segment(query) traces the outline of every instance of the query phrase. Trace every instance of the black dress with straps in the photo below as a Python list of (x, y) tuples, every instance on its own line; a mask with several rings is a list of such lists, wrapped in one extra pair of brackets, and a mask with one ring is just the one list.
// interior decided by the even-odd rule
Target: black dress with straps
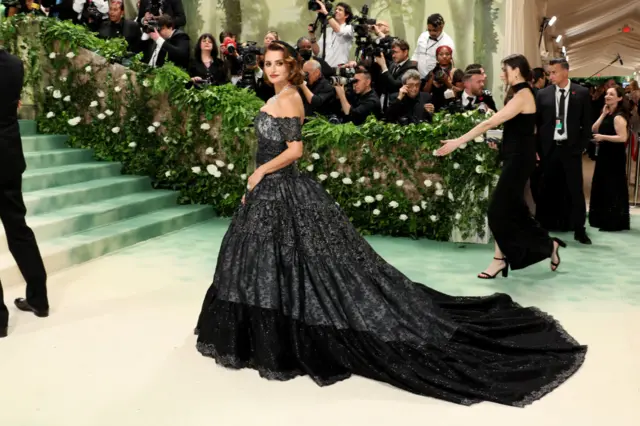
[[(292, 164), (266, 176), (247, 196), (246, 203), (238, 208), (222, 241), (212, 284), (206, 294), (197, 325), (197, 350), (229, 368), (254, 368), (267, 379), (285, 380), (306, 374), (320, 386), (330, 385), (355, 374), (384, 382), (414, 393), (466, 405), (486, 401), (515, 406), (524, 406), (545, 395), (569, 378), (583, 363), (586, 347), (579, 345), (553, 318), (536, 308), (522, 307), (504, 293), (483, 297), (453, 297), (412, 281), (378, 255), (319, 183)], [(257, 164), (262, 165), (287, 149), (286, 141), (301, 141), (301, 125), (298, 118), (276, 118), (262, 111), (254, 121), (258, 140)]]
[[(521, 113), (504, 123), (503, 139), (501, 149), (501, 155), (503, 163), (500, 178), (491, 198), (488, 211), (489, 226), (496, 242), (507, 259), (511, 269), (521, 269), (551, 257), (553, 250), (553, 241), (546, 230), (541, 227), (531, 214), (524, 197), (526, 184), (536, 168), (536, 146), (535, 135), (536, 113), (526, 114)], [(522, 90), (532, 90), (527, 82), (512, 86), (515, 92)]]

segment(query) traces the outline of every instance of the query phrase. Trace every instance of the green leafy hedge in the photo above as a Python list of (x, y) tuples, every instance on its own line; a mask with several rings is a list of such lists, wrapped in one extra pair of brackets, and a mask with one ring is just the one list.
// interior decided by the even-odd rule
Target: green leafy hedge
[[(94, 149), (97, 159), (122, 162), (124, 173), (150, 175), (156, 187), (181, 191), (180, 203), (209, 203), (222, 216), (231, 215), (238, 205), (246, 185), (247, 174), (252, 171), (255, 140), (251, 124), (263, 102), (249, 92), (229, 85), (199, 90), (185, 88), (188, 77), (183, 71), (169, 65), (159, 69), (149, 69), (136, 59), (130, 69), (103, 61), (119, 57), (126, 51), (122, 40), (100, 40), (83, 28), (65, 22), (19, 16), (0, 22), (0, 37), (6, 47), (25, 58), (28, 83), (35, 89), (39, 130), (46, 133), (69, 134), (72, 146)], [(498, 172), (495, 154), (481, 139), (443, 159), (432, 156), (442, 140), (463, 134), (484, 118), (475, 112), (459, 115), (438, 115), (432, 124), (401, 126), (386, 124), (371, 118), (360, 128), (350, 124), (334, 125), (317, 118), (305, 125), (303, 132), (306, 153), (299, 166), (320, 181), (345, 211), (361, 232), (448, 240), (456, 226), (464, 236), (483, 235), (487, 200), (486, 192), (495, 182)]]

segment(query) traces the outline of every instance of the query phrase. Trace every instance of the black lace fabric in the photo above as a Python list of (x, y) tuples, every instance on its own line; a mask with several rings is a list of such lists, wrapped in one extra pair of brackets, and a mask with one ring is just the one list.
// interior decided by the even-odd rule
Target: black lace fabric
[[(306, 374), (319, 385), (326, 386), (347, 378), (354, 374), (385, 382), (408, 391), (465, 405), (486, 401), (521, 407), (539, 398), (561, 384), (582, 365), (586, 351), (551, 317), (535, 308), (523, 308), (504, 293), (485, 297), (451, 297), (412, 281), (382, 259), (358, 233), (338, 206), (315, 180), (299, 172), (295, 164), (267, 176), (248, 196), (246, 204), (239, 207), (222, 242), (213, 282), (206, 295), (197, 325), (198, 350), (227, 368), (255, 368), (263, 378), (285, 380)], [(263, 164), (286, 149), (286, 141), (301, 141), (299, 119), (276, 118), (262, 112), (255, 120), (258, 139), (257, 164)]]

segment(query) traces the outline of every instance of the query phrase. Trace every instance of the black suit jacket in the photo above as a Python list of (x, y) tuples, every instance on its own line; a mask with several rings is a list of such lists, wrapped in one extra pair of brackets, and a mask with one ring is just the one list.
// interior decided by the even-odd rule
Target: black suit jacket
[(402, 77), (405, 72), (411, 69), (418, 70), (418, 65), (416, 61), (407, 60), (402, 66), (390, 68), (387, 72), (381, 74), (380, 79), (380, 84), (383, 90), (382, 93), (389, 94), (398, 93), (402, 85)]
[(21, 59), (0, 48), (0, 95), (0, 188), (8, 181), (14, 180), (25, 171), (26, 165), (22, 147), (17, 111), (23, 86), (24, 74), (24, 67)]
[(128, 52), (139, 53), (139, 46), (141, 42), (141, 37), (142, 33), (138, 25), (133, 21), (122, 19), (120, 23), (116, 24), (109, 20), (102, 23), (98, 32), (98, 37), (103, 39), (118, 38), (122, 37), (126, 39), (128, 46)]
[[(156, 63), (156, 67), (160, 67), (164, 65), (165, 61), (171, 61), (177, 66), (187, 70), (189, 69), (190, 47), (190, 39), (188, 35), (181, 30), (175, 30), (171, 37), (164, 42), (158, 56)], [(144, 50), (143, 63), (149, 63), (152, 57), (157, 44), (153, 39), (149, 39)]]
[[(581, 152), (587, 147), (592, 136), (591, 125), (591, 100), (588, 89), (572, 82), (569, 89), (569, 102), (565, 126), (568, 138), (567, 143), (575, 153)], [(551, 85), (536, 92), (537, 116), (537, 148), (540, 155), (545, 156), (549, 154), (555, 144), (554, 139), (556, 120), (556, 85)]]
[[(175, 28), (180, 28), (186, 25), (186, 18), (183, 5), (181, 0), (162, 0), (162, 13), (173, 17)], [(151, 0), (140, 0), (140, 4), (139, 9), (137, 22), (141, 24), (146, 12), (151, 4)]]
[(390, 103), (385, 115), (386, 121), (394, 123), (400, 123), (402, 118), (406, 118), (406, 124), (426, 122), (432, 122), (432, 114), (428, 113), (425, 109), (426, 104), (432, 103), (432, 96), (426, 92), (419, 92), (417, 98), (411, 98), (407, 96), (403, 97), (399, 102), (397, 99), (398, 95), (396, 94), (390, 95)]

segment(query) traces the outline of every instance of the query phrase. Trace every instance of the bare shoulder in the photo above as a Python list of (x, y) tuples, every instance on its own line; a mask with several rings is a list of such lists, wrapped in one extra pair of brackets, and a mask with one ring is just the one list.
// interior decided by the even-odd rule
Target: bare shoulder
[(290, 90), (282, 96), (279, 100), (281, 112), (281, 116), (286, 117), (299, 117), (304, 120), (304, 105), (301, 96), (297, 90)]
[(626, 127), (627, 125), (627, 120), (620, 114), (619, 114), (615, 116), (614, 120), (614, 124), (622, 125)]

